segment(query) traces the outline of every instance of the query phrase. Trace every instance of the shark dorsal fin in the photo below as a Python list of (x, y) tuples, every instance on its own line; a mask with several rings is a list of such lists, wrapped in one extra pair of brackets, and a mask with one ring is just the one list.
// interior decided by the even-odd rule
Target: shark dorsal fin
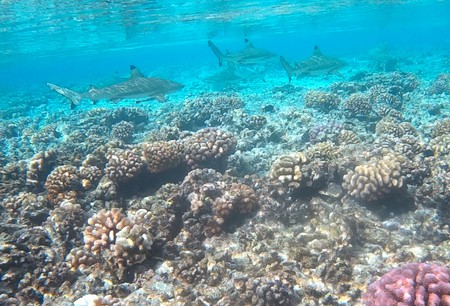
[(140, 72), (140, 70), (133, 65), (130, 65), (130, 78), (143, 77), (145, 76)]
[(245, 37), (245, 41), (244, 39), (246, 46), (246, 48), (254, 48), (253, 44), (246, 38)]
[(313, 56), (321, 56), (322, 54), (319, 47), (316, 45), (315, 47), (314, 45)]

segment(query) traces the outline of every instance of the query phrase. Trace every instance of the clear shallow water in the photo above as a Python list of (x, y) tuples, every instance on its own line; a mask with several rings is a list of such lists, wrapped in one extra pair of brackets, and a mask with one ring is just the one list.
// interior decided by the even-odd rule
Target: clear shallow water
[(288, 57), (299, 58), (309, 55), (313, 45), (318, 44), (330, 53), (349, 56), (363, 54), (380, 43), (386, 43), (392, 48), (426, 50), (447, 49), (450, 45), (450, 1), (304, 1), (300, 3), (296, 1), (98, 1), (14, 1), (2, 0), (0, 9), (0, 89), (9, 90), (23, 86), (38, 86), (47, 80), (82, 78), (106, 78), (116, 71), (124, 75), (130, 62), (149, 70), (165, 66), (213, 63), (217, 61), (205, 43), (210, 38), (225, 48), (234, 50), (242, 48), (242, 37), (249, 37), (257, 45)]

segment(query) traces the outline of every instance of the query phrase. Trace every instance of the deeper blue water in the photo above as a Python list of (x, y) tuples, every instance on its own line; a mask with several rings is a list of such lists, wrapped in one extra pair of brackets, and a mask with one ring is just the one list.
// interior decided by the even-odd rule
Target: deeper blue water
[(301, 58), (309, 55), (313, 45), (319, 45), (330, 54), (348, 57), (365, 55), (371, 49), (383, 43), (391, 49), (406, 52), (448, 52), (450, 44), (450, 1), (217, 1), (26, 1), (2, 0), (0, 8), (0, 90), (2, 94), (26, 88), (42, 93), (46, 90), (45, 83), (50, 81), (67, 85), (96, 83), (127, 74), (129, 64), (137, 65), (149, 73), (158, 68), (192, 65), (213, 65), (217, 60), (207, 46), (207, 39), (213, 40), (219, 45), (230, 50), (241, 49), (244, 36), (250, 39), (257, 46), (291, 58)]

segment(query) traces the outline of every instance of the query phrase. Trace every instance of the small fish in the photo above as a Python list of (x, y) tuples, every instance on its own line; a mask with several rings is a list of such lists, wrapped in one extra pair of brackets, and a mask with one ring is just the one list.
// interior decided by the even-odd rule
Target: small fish
[(293, 65), (289, 64), (285, 58), (281, 56), (280, 59), (283, 67), (287, 73), (289, 78), (289, 83), (291, 80), (293, 75), (294, 76), (312, 75), (310, 76), (329, 74), (336, 71), (346, 64), (342, 61), (335, 58), (323, 55), (318, 46), (315, 46), (313, 53), (309, 58), (303, 61), (296, 63)]
[(184, 87), (184, 85), (173, 81), (157, 78), (145, 77), (135, 66), (131, 65), (130, 68), (130, 78), (126, 81), (101, 88), (91, 87), (89, 91), (81, 93), (49, 83), (46, 84), (53, 90), (70, 100), (71, 104), (71, 109), (73, 109), (84, 99), (90, 99), (95, 105), (99, 100), (106, 99), (115, 102), (125, 99), (144, 99), (137, 102), (140, 102), (155, 99), (161, 102), (165, 102), (165, 95), (178, 90)]
[(230, 65), (255, 65), (262, 64), (262, 62), (276, 57), (276, 54), (264, 49), (256, 48), (253, 45), (247, 38), (245, 40), (246, 47), (242, 50), (238, 52), (232, 53), (228, 51), (224, 55), (220, 50), (212, 41), (208, 41), (209, 46), (217, 57), (219, 61), (219, 66), (222, 66), (225, 61)]

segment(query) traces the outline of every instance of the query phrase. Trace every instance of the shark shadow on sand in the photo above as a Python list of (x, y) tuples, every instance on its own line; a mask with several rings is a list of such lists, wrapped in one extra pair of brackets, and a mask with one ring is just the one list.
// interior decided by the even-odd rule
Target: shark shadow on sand
[(144, 99), (136, 102), (141, 102), (153, 99), (163, 102), (165, 101), (165, 95), (172, 92), (182, 89), (185, 85), (173, 81), (157, 78), (146, 77), (134, 66), (130, 66), (130, 78), (123, 82), (100, 88), (92, 87), (87, 92), (81, 93), (49, 83), (46, 84), (53, 90), (70, 100), (71, 104), (71, 109), (73, 109), (84, 99), (89, 99), (95, 104), (100, 100), (106, 99), (115, 102), (125, 99)]
[(300, 76), (313, 76), (329, 74), (335, 72), (345, 65), (345, 63), (339, 59), (323, 55), (318, 46), (315, 46), (314, 49), (313, 54), (307, 59), (297, 63), (291, 64), (282, 56), (280, 58), (283, 67), (287, 73), (289, 78), (289, 82), (291, 82), (293, 76), (299, 77)]

